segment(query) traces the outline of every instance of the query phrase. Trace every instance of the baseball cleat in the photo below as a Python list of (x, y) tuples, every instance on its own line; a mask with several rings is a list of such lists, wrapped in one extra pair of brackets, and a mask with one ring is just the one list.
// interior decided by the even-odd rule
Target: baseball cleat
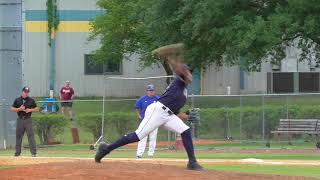
[(97, 152), (95, 156), (95, 162), (97, 163), (101, 163), (101, 159), (106, 155), (109, 153), (105, 150), (108, 148), (108, 145), (104, 143), (101, 143), (98, 148)]
[(196, 162), (188, 162), (187, 167), (188, 170), (203, 171), (204, 170), (202, 166), (197, 163), (199, 162), (194, 161)]

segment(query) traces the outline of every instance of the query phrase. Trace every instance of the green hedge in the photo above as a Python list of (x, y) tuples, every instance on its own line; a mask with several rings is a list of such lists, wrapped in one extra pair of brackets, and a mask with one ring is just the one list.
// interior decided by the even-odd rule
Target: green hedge
[(63, 133), (64, 129), (68, 124), (68, 120), (67, 119), (64, 115), (60, 114), (44, 114), (38, 113), (33, 115), (33, 124), (35, 132), (35, 134), (39, 136), (40, 142), (42, 144), (47, 145), (50, 138), (54, 138), (57, 134), (62, 133)]
[(93, 140), (95, 140), (100, 136), (101, 128), (101, 123), (102, 115), (100, 114), (93, 113), (89, 114), (90, 113), (86, 114), (82, 114), (78, 116), (77, 115), (76, 121), (77, 123), (81, 128), (82, 129), (86, 131), (91, 132), (93, 136)]
[[(108, 141), (109, 140), (113, 140), (124, 134), (129, 132), (135, 130), (138, 126), (139, 121), (138, 121), (136, 116), (135, 113), (117, 112), (113, 112), (111, 113), (106, 113), (105, 117), (104, 127), (105, 135)], [(101, 124), (102, 116), (101, 114), (89, 113), (85, 113), (87, 114), (82, 114), (77, 117), (77, 123), (81, 128), (81, 129), (92, 133), (94, 139), (92, 140), (95, 140), (100, 137), (101, 133)]]

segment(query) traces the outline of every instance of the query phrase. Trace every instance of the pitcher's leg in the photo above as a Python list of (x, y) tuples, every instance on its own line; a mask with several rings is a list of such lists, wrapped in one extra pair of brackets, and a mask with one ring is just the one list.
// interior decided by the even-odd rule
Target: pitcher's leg
[(148, 106), (148, 107), (145, 113), (145, 117), (140, 124), (137, 130), (133, 133), (128, 134), (119, 139), (113, 143), (109, 145), (105, 144), (101, 144), (95, 157), (95, 161), (97, 162), (101, 162), (101, 160), (105, 155), (109, 154), (112, 150), (130, 143), (136, 142), (145, 137), (152, 131), (161, 125), (160, 123), (161, 121), (161, 116), (160, 116), (163, 111), (158, 108), (157, 109), (156, 103), (153, 104)]
[(141, 139), (142, 139), (156, 129), (167, 122), (168, 121), (167, 114), (167, 113), (163, 111), (160, 104), (154, 103), (150, 105), (149, 105), (145, 113), (145, 117), (144, 118), (140, 124), (137, 130), (135, 131), (140, 140)]
[(175, 115), (171, 115), (169, 121), (163, 125), (164, 128), (168, 130), (176, 132), (181, 134), (181, 139), (182, 137), (183, 144), (188, 156), (189, 161), (187, 167), (187, 168), (191, 170), (202, 170), (202, 168), (197, 162), (194, 151), (193, 142), (190, 128), (179, 118)]

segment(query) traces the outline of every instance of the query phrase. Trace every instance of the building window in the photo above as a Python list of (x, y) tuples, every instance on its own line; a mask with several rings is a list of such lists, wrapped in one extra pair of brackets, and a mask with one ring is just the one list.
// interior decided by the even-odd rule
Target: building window
[(112, 62), (108, 62), (102, 65), (101, 64), (97, 64), (92, 61), (92, 55), (88, 54), (87, 53), (84, 57), (85, 69), (84, 68), (85, 74), (86, 75), (102, 75), (106, 74), (117, 75), (121, 75), (122, 73), (122, 63)]
[(272, 87), (273, 93), (293, 93), (294, 91), (294, 80), (293, 73), (285, 73), (281, 72), (279, 73), (273, 73), (272, 76), (272, 81), (273, 89)]
[[(267, 92), (270, 93), (294, 93), (292, 92), (301, 93), (315, 93), (320, 91), (320, 73), (318, 72), (294, 72), (296, 73), (290, 72), (270, 72), (272, 73), (267, 73)], [(295, 74), (299, 75), (297, 76), (293, 75)], [(295, 87), (297, 88), (299, 89), (295, 89)]]
[(307, 72), (303, 73), (299, 73), (299, 92), (308, 93), (320, 92), (319, 91), (319, 73), (317, 72), (311, 73), (313, 72)]

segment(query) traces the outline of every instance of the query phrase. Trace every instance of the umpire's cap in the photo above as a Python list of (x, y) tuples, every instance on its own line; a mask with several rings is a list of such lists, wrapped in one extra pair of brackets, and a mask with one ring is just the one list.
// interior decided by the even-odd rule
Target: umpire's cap
[(24, 86), (22, 90), (24, 92), (29, 93), (30, 92), (30, 88), (26, 86)]

